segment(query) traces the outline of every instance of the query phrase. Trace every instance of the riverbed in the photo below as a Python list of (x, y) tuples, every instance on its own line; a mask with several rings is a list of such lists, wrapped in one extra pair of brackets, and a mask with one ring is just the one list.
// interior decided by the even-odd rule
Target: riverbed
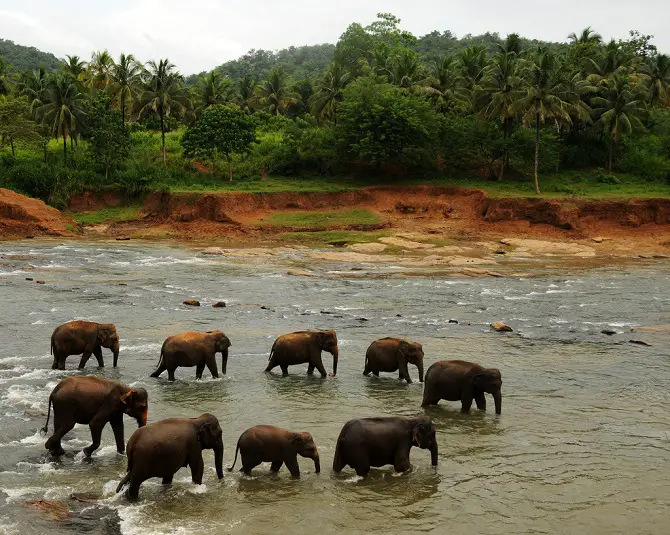
[[(0, 247), (0, 530), (6, 533), (103, 533), (107, 534), (214, 533), (385, 533), (522, 534), (528, 533), (667, 534), (670, 503), (670, 335), (630, 332), (636, 326), (670, 324), (670, 263), (666, 260), (634, 266), (544, 270), (540, 276), (493, 278), (395, 276), (374, 266), (333, 264), (320, 267), (326, 278), (287, 275), (287, 258), (234, 258), (204, 255), (186, 248), (128, 242), (94, 243), (55, 241), (4, 242)], [(111, 428), (105, 427), (101, 448), (87, 461), (80, 450), (91, 441), (87, 426), (78, 426), (62, 440), (67, 454), (59, 460), (50, 458), (38, 429), (45, 424), (48, 394), (61, 378), (90, 373), (148, 389), (149, 421), (214, 413), (223, 427), (225, 465), (231, 465), (238, 436), (251, 425), (271, 424), (312, 433), (321, 454), (322, 473), (315, 475), (312, 461), (300, 458), (302, 478), (294, 481), (285, 468), (276, 476), (264, 464), (247, 477), (236, 470), (217, 480), (211, 452), (205, 452), (204, 484), (193, 486), (188, 469), (181, 469), (170, 488), (153, 479), (142, 486), (137, 504), (113, 493), (125, 470), (126, 457), (116, 453)], [(502, 370), (503, 408), (501, 416), (475, 409), (463, 416), (458, 403), (443, 402), (427, 411), (437, 427), (439, 466), (431, 467), (429, 451), (412, 449), (412, 471), (398, 475), (388, 466), (359, 479), (349, 467), (340, 476), (330, 473), (335, 442), (343, 423), (354, 417), (418, 414), (423, 391), (415, 368), (409, 367), (415, 382), (407, 386), (390, 373), (378, 378), (362, 376), (365, 351), (371, 340), (396, 335), (422, 343), (427, 365), (441, 359), (465, 359)], [(176, 383), (148, 377), (157, 365), (161, 344), (167, 336), (184, 331), (222, 329), (233, 342), (226, 376), (214, 381), (206, 369), (200, 382), (192, 368), (179, 368)], [(289, 377), (263, 373), (273, 340), (280, 334), (309, 328), (336, 329), (341, 347), (337, 378), (307, 377), (306, 366), (291, 367)], [(54, 327), (73, 318), (115, 323), (122, 341), (118, 368), (111, 367), (111, 353), (104, 349), (106, 368), (98, 369), (93, 357), (83, 372), (77, 370), (78, 357), (69, 357), (66, 371), (50, 370), (49, 339)], [(65, 503), (67, 513), (57, 518), (30, 505), (39, 499)], [(515, 328), (513, 333), (493, 333), (488, 324), (501, 319)], [(183, 306), (183, 299), (200, 299), (202, 307)], [(125, 418), (126, 441), (137, 426)], [(325, 368), (332, 369), (332, 358), (324, 353)], [(211, 308), (216, 301), (226, 301), (226, 308)]]

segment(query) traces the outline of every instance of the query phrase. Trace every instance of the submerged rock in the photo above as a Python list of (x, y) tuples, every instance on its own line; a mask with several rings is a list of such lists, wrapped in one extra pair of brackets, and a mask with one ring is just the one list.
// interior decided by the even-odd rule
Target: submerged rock
[(218, 301), (211, 306), (214, 308), (224, 308), (227, 306), (225, 302), (223, 301)]
[(458, 320), (453, 319), (449, 319), (448, 322), (450, 324), (457, 324), (459, 323)]
[(490, 328), (496, 331), (501, 332), (513, 332), (513, 328), (503, 322), (499, 321), (491, 324), (490, 323)]
[(43, 280), (36, 280), (35, 282), (38, 284), (43, 285), (47, 283)]
[(614, 330), (608, 329), (605, 329), (601, 330), (601, 333), (609, 336), (617, 334), (618, 333)]
[(194, 299), (186, 299), (188, 300), (184, 300), (183, 303), (185, 305), (197, 307), (201, 306), (200, 302), (198, 300)]
[(651, 344), (641, 340), (629, 340), (629, 343), (649, 347), (651, 347)]
[(318, 274), (312, 271), (303, 269), (293, 269), (287, 271), (287, 275), (296, 276), (317, 277), (318, 277)]

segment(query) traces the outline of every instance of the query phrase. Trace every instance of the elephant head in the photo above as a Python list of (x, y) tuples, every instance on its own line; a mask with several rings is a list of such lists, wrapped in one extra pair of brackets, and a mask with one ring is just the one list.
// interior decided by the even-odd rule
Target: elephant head
[(219, 479), (223, 479), (223, 451), (224, 449), (222, 437), (222, 430), (216, 417), (208, 412), (196, 419), (197, 437), (202, 449), (213, 449), (215, 457), (215, 468)]
[(412, 445), (424, 449), (429, 449), (431, 453), (431, 462), (433, 466), (437, 466), (438, 449), (436, 437), (436, 430), (434, 425), (428, 417), (424, 416), (419, 416), (413, 421), (412, 436)]
[(140, 427), (146, 426), (148, 409), (148, 396), (146, 390), (142, 388), (137, 388), (135, 389), (130, 389), (121, 395), (120, 400), (124, 407), (124, 412), (128, 415), (136, 419), (139, 428)]
[(423, 383), (424, 375), (424, 369), (423, 362), (424, 354), (421, 343), (411, 342), (405, 340), (401, 340), (399, 344), (399, 350), (404, 356), (406, 361), (417, 366), (419, 377), (419, 381)]
[(295, 433), (293, 438), (292, 443), (295, 448), (297, 453), (303, 457), (311, 459), (314, 461), (315, 469), (316, 474), (320, 472), (320, 460), (318, 451), (312, 436), (307, 432), (300, 433)]
[(491, 368), (487, 369), (483, 369), (472, 376), (472, 382), (475, 387), (481, 391), (491, 393), (494, 399), (496, 414), (501, 414), (501, 387), (502, 383), (501, 374), (498, 369)]
[(222, 355), (222, 370), (225, 374), (226, 367), (226, 363), (228, 356), (228, 348), (232, 345), (229, 339), (223, 332), (219, 330), (209, 331), (208, 332), (213, 338), (215, 346), (215, 353), (220, 352)]
[(97, 339), (100, 345), (103, 347), (111, 349), (113, 353), (113, 366), (117, 367), (118, 358), (120, 347), (119, 338), (114, 324), (98, 324)]
[(337, 367), (339, 354), (337, 337), (335, 331), (328, 330), (326, 331), (320, 331), (315, 334), (320, 348), (333, 356), (333, 370), (331, 375), (335, 376), (337, 372)]

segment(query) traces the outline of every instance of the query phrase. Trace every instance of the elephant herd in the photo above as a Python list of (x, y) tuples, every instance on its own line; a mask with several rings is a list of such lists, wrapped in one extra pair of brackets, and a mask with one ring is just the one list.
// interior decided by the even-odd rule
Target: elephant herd
[[(145, 389), (126, 386), (94, 375), (63, 378), (50, 394), (46, 424), (41, 432), (47, 433), (52, 407), (54, 415), (54, 432), (44, 445), (53, 456), (63, 455), (61, 440), (77, 423), (89, 425), (93, 442), (82, 451), (88, 458), (100, 445), (102, 429), (110, 422), (119, 454), (125, 452), (123, 413), (135, 419), (139, 425), (127, 444), (127, 473), (117, 487), (118, 493), (127, 485), (126, 497), (136, 500), (142, 481), (159, 476), (164, 484), (170, 484), (175, 473), (182, 467), (190, 467), (193, 483), (201, 484), (204, 470), (202, 450), (213, 449), (218, 479), (223, 478), (223, 450), (222, 430), (216, 417), (207, 413), (197, 418), (170, 418), (147, 424), (148, 396)], [(429, 417), (423, 414), (412, 418), (404, 417), (362, 418), (348, 421), (338, 436), (332, 470), (338, 474), (348, 464), (360, 476), (366, 476), (371, 468), (392, 464), (398, 472), (410, 470), (409, 453), (413, 446), (430, 450), (432, 466), (437, 466), (438, 450), (435, 428)], [(501, 413), (501, 374), (498, 370), (459, 360), (434, 362), (426, 371), (422, 407), (437, 404), (440, 400), (461, 401), (461, 411), (468, 413), (474, 400), (479, 410), (486, 410), (485, 393), (493, 394), (496, 415)], [(316, 473), (320, 472), (320, 458), (314, 439), (309, 432), (296, 432), (267, 425), (258, 425), (246, 430), (238, 439), (232, 470), (240, 453), (243, 473), (249, 474), (253, 468), (264, 462), (270, 462), (272, 471), (277, 473), (284, 464), (294, 478), (300, 476), (297, 455), (313, 460)], [(200, 379), (206, 366), (214, 378), (219, 377), (215, 356), (221, 352), (221, 372), (226, 374), (230, 340), (221, 330), (202, 332), (188, 332), (168, 337), (162, 345), (158, 366), (150, 377), (158, 377), (167, 370), (169, 380), (174, 381), (177, 367), (196, 367), (196, 377)], [(51, 336), (52, 368), (64, 370), (67, 356), (81, 354), (79, 368), (83, 368), (90, 356), (95, 355), (99, 365), (104, 366), (102, 347), (111, 349), (117, 366), (119, 350), (119, 338), (115, 325), (73, 320), (56, 328)], [(279, 366), (285, 377), (291, 365), (308, 364), (307, 373), (312, 375), (315, 369), (325, 378), (327, 373), (320, 355), (324, 350), (333, 356), (332, 376), (336, 376), (339, 353), (336, 333), (331, 330), (309, 330), (282, 335), (276, 339), (271, 349), (266, 373)], [(364, 373), (399, 372), (399, 379), (412, 383), (407, 364), (416, 365), (420, 382), (424, 382), (423, 351), (421, 344), (397, 338), (382, 338), (371, 343), (366, 352)]]

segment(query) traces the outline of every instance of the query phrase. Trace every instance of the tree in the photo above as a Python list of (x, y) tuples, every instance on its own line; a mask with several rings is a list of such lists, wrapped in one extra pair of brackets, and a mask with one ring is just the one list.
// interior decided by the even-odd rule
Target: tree
[(56, 138), (63, 137), (63, 149), (64, 163), (67, 163), (67, 139), (75, 134), (80, 128), (85, 116), (84, 105), (85, 97), (81, 92), (76, 82), (69, 73), (57, 72), (49, 77), (43, 95), (43, 100), (36, 110), (36, 114), (40, 121), (47, 125), (52, 136)]
[(275, 68), (270, 71), (266, 80), (256, 88), (256, 100), (260, 108), (272, 114), (276, 115), (285, 114), (287, 109), (292, 104), (296, 104), (299, 100), (298, 95), (289, 89), (288, 76), (281, 68)]
[(74, 56), (66, 55), (66, 59), (61, 61), (61, 68), (64, 72), (69, 73), (76, 81), (81, 81), (87, 67), (86, 62), (80, 60), (79, 56)]
[(109, 78), (108, 93), (115, 99), (119, 106), (121, 111), (121, 123), (125, 129), (126, 114), (126, 110), (129, 103), (131, 103), (136, 92), (142, 70), (141, 64), (137, 62), (132, 54), (121, 54), (119, 58), (118, 62), (114, 63), (109, 73)]
[(354, 157), (368, 163), (375, 164), (378, 170), (382, 164), (393, 160), (409, 162), (416, 161), (425, 155), (425, 151), (430, 143), (434, 141), (438, 127), (438, 119), (437, 115), (425, 98), (411, 94), (406, 90), (390, 84), (375, 76), (358, 78), (344, 89), (344, 99), (340, 106), (338, 130), (340, 139), (346, 151)]
[(339, 63), (333, 62), (326, 70), (317, 82), (316, 89), (312, 99), (312, 110), (315, 116), (325, 118), (337, 125), (337, 109), (343, 98), (342, 91), (350, 79), (350, 73), (345, 71)]
[(443, 113), (465, 104), (460, 88), (455, 59), (453, 56), (446, 56), (439, 60), (435, 61), (432, 66), (432, 75), (428, 81), (428, 86), (423, 88), (423, 92), (429, 95), (433, 103), (437, 110)]
[(8, 142), (11, 148), (12, 156), (15, 156), (15, 142), (34, 143), (38, 143), (41, 139), (38, 127), (32, 119), (30, 111), (30, 106), (28, 102), (25, 98), (19, 98), (0, 96), (0, 149)]
[(88, 138), (94, 161), (105, 170), (105, 179), (109, 177), (109, 172), (119, 168), (128, 155), (130, 148), (130, 135), (123, 124), (120, 110), (112, 108), (112, 103), (110, 97), (104, 93), (99, 93), (93, 100), (89, 101), (87, 111), (87, 122), (86, 137)]
[(204, 109), (217, 104), (229, 104), (234, 101), (234, 91), (231, 80), (215, 71), (212, 71), (206, 75), (199, 77), (197, 84), (195, 93), (196, 95), (195, 99), (197, 103), (195, 110), (196, 115), (200, 115)]
[(385, 72), (390, 82), (396, 85), (413, 91), (420, 92), (424, 90), (429, 84), (429, 78), (426, 73), (425, 68), (416, 52), (408, 49), (402, 49), (396, 54), (387, 59), (387, 64)]
[(670, 106), (670, 57), (664, 54), (660, 54), (648, 60), (644, 68), (644, 72), (647, 76), (648, 96), (650, 105)]
[(352, 23), (340, 37), (337, 43), (333, 59), (355, 78), (363, 74), (366, 68), (372, 60), (375, 41), (374, 37), (370, 34), (359, 23)]
[(102, 52), (98, 51), (93, 52), (91, 60), (88, 66), (88, 87), (95, 91), (101, 91), (106, 89), (111, 80), (111, 74), (114, 67), (114, 63), (113, 59), (106, 49)]
[(185, 155), (192, 157), (203, 155), (211, 158), (214, 174), (216, 174), (216, 157), (219, 153), (225, 156), (228, 164), (229, 179), (232, 184), (232, 155), (246, 152), (251, 144), (256, 141), (255, 128), (256, 128), (254, 119), (246, 114), (242, 110), (234, 109), (221, 105), (214, 105), (205, 109), (183, 136), (181, 140)]
[(612, 172), (615, 153), (622, 136), (633, 132), (634, 128), (642, 128), (641, 116), (646, 112), (644, 102), (640, 92), (640, 88), (631, 83), (630, 75), (617, 73), (601, 81), (600, 86), (599, 96), (593, 98), (594, 113), (598, 120), (598, 124), (611, 139), (608, 169)]
[(582, 30), (579, 35), (573, 32), (568, 37), (568, 38), (572, 44), (599, 44), (603, 41), (601, 35), (592, 30), (591, 26), (588, 26)]
[(256, 83), (250, 75), (245, 75), (239, 80), (238, 84), (239, 100), (240, 108), (248, 114), (251, 113), (251, 107), (254, 99)]
[(486, 48), (481, 45), (467, 47), (467, 48), (457, 55), (457, 59), (460, 69), (460, 77), (459, 81), (471, 109), (474, 111), (477, 92), (480, 88), (480, 83), (483, 76), (486, 65)]
[(157, 63), (153, 61), (148, 62), (149, 69), (144, 71), (141, 86), (141, 91), (137, 102), (139, 116), (146, 116), (155, 112), (159, 117), (161, 133), (163, 163), (167, 165), (165, 142), (165, 119), (170, 116), (173, 111), (182, 113), (190, 109), (192, 105), (183, 84), (183, 77), (175, 70), (175, 66), (166, 59), (162, 59)]
[(4, 95), (8, 95), (10, 92), (10, 88), (8, 76), (8, 72), (7, 65), (3, 58), (0, 55), (0, 96)]
[(561, 67), (556, 58), (551, 52), (544, 48), (539, 48), (527, 64), (522, 83), (525, 88), (525, 95), (511, 104), (511, 111), (520, 116), (527, 128), (534, 120), (536, 133), (535, 146), (535, 161), (534, 174), (536, 194), (540, 194), (539, 180), (540, 126), (548, 120), (571, 122), (571, 113), (582, 115), (582, 108), (574, 104), (579, 95), (567, 93), (564, 76)]

